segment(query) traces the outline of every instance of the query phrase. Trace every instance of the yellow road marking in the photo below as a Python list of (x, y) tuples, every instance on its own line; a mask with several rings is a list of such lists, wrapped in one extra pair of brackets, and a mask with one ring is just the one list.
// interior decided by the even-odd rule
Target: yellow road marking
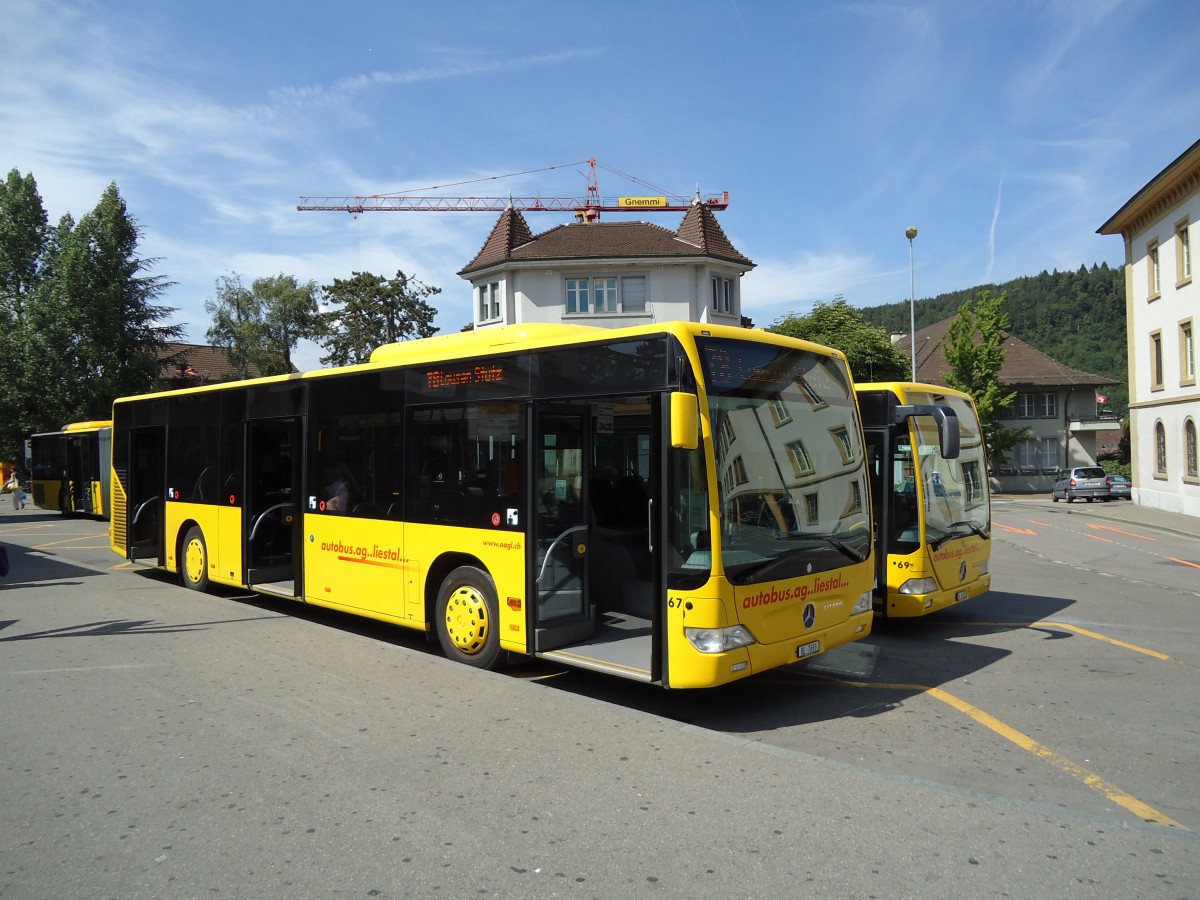
[(1073, 625), (1049, 620), (1041, 620), (1031, 624), (1035, 626), (1050, 626), (1060, 628), (1125, 649), (1144, 654), (1160, 660), (1167, 661), (1172, 660), (1169, 655), (1105, 636), (1101, 634)]
[(991, 523), (995, 526), (1010, 532), (1023, 534), (1036, 535), (1037, 533), (1030, 529), (1025, 529), (1008, 526), (998, 522)]
[(833, 680), (834, 683), (858, 687), (913, 691), (927, 694), (956, 709), (995, 733), (1054, 766), (1075, 780), (1102, 794), (1109, 800), (1133, 813), (1146, 822), (1191, 832), (1186, 826), (1134, 797), (1122, 789), (1014, 728), (1004, 723), (972, 704), (940, 688), (921, 685), (860, 682)]
[(1111, 543), (1113, 540), (1098, 535), (1094, 535), (1087, 534), (1083, 536), (1085, 536), (1099, 541)]
[(1097, 774), (1085, 769), (1066, 757), (1041, 744), (1030, 737), (998, 720), (977, 707), (939, 688), (927, 688), (927, 693), (953, 707), (994, 732), (1059, 769), (1071, 777), (1102, 794), (1112, 802), (1128, 810), (1147, 822), (1161, 826), (1177, 828), (1184, 831), (1191, 831), (1186, 826), (1139, 800)]
[(1171, 561), (1195, 568), (1200, 568), (1200, 564), (1172, 557), (1167, 557), (1165, 558)]

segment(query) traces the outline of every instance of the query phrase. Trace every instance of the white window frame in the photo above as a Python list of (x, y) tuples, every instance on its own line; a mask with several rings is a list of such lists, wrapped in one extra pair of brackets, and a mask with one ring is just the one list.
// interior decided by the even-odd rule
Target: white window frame
[[(652, 314), (649, 296), (649, 277), (645, 274), (590, 274), (564, 277), (563, 317), (606, 316), (648, 316)], [(628, 293), (634, 305), (627, 309), (624, 297)]]
[(1057, 394), (1054, 392), (1041, 392), (1038, 404), (1038, 416), (1042, 418), (1057, 418)]
[(1180, 343), (1180, 371), (1181, 386), (1194, 385), (1196, 380), (1195, 357), (1195, 344), (1193, 320), (1189, 318), (1179, 323)]
[(1158, 299), (1161, 295), (1161, 273), (1159, 243), (1156, 239), (1147, 246), (1148, 284), (1149, 300)]
[(501, 282), (497, 281), (479, 285), (477, 291), (477, 307), (480, 323), (498, 321), (503, 318)]
[(1190, 241), (1190, 222), (1186, 219), (1177, 223), (1175, 227), (1175, 246), (1176, 256), (1177, 286), (1181, 286), (1191, 281), (1192, 275), (1192, 265)]
[(712, 274), (710, 278), (711, 298), (710, 297), (711, 309), (714, 314), (732, 316), (736, 315), (736, 282), (734, 278), (728, 275), (720, 274)]

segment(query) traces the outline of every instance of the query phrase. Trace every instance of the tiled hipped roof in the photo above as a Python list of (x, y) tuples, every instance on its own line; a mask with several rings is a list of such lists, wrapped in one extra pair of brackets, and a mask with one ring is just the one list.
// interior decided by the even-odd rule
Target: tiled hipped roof
[[(1004, 336), (1002, 347), (1005, 353), (1005, 361), (1000, 373), (1000, 381), (1007, 385), (1050, 386), (1095, 386), (1118, 384), (1117, 380), (1076, 370), (1057, 361), (1007, 332), (1001, 332)], [(945, 385), (947, 375), (951, 368), (945, 357), (945, 345), (948, 329), (956, 317), (950, 317), (916, 332), (917, 381)], [(897, 344), (906, 354), (911, 350), (907, 334)]]
[(476, 257), (457, 274), (464, 277), (498, 264), (511, 261), (556, 261), (621, 258), (713, 258), (752, 268), (755, 264), (732, 245), (709, 208), (695, 203), (688, 211), (676, 232), (644, 222), (593, 222), (561, 225), (534, 236), (521, 212), (510, 207), (503, 212)]
[[(181, 343), (169, 343), (159, 353), (162, 380), (173, 388), (191, 387), (235, 380), (239, 377), (237, 369), (229, 360), (225, 350), (219, 347)], [(247, 378), (259, 377), (262, 373), (252, 364), (248, 364)]]

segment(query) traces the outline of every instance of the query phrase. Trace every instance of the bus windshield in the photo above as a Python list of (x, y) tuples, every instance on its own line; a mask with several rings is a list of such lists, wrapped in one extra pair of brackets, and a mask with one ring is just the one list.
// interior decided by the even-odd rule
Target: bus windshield
[(986, 478), (984, 443), (978, 418), (972, 404), (961, 398), (950, 395), (931, 394), (924, 396), (910, 392), (909, 401), (949, 406), (958, 416), (961, 440), (960, 454), (957, 459), (943, 459), (940, 454), (937, 427), (931, 416), (917, 416), (912, 419), (917, 446), (917, 474), (923, 483), (925, 538), (935, 550), (951, 539), (973, 535), (985, 536), (990, 528), (990, 506)]
[(714, 437), (720, 496), (721, 561), (726, 575), (736, 584), (785, 579), (838, 568), (868, 559), (871, 544), (865, 459), (854, 391), (845, 363), (833, 356), (771, 344), (707, 338), (700, 343)]

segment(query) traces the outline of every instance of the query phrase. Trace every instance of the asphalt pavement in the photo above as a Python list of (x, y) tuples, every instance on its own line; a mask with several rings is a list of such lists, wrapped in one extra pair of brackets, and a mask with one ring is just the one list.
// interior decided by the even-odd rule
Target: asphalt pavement
[(1053, 505), (1048, 494), (1003, 494), (993, 495), (993, 502), (1009, 502), (1042, 506), (1051, 505), (1073, 514), (1157, 528), (1184, 536), (1200, 539), (1200, 517), (1192, 516), (1139, 505), (1135, 502), (1118, 500), (1088, 502), (1078, 499), (1069, 504), (1062, 500)]

